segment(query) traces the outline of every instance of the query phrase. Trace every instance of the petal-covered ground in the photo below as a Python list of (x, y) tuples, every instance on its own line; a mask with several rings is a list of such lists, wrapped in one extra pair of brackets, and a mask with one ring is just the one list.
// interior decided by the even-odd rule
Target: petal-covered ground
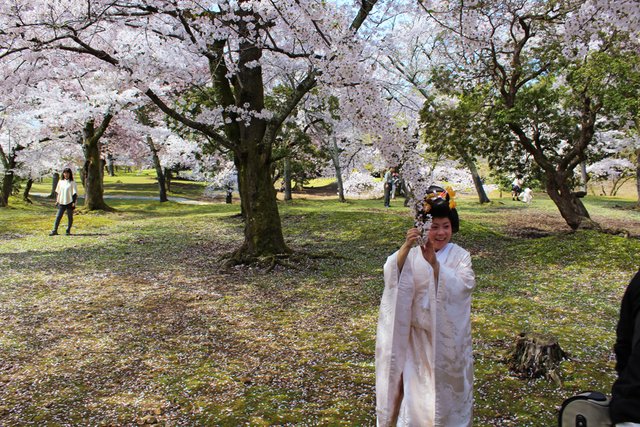
[[(53, 215), (50, 203), (37, 198), (33, 206), (18, 205), (0, 213), (0, 426), (132, 425), (153, 424), (172, 426), (226, 425), (374, 425), (374, 354), (377, 307), (382, 290), (382, 263), (400, 245), (412, 219), (398, 198), (390, 209), (383, 209), (381, 201), (294, 200), (280, 205), (285, 237), (296, 253), (286, 268), (279, 266), (268, 274), (262, 265), (222, 270), (219, 258), (242, 243), (242, 225), (237, 204), (185, 205), (132, 200), (110, 201), (117, 213), (79, 213), (73, 236), (46, 236)], [(631, 239), (590, 231), (570, 232), (549, 200), (536, 199), (532, 205), (507, 200), (482, 207), (472, 198), (462, 198), (459, 205), (462, 227), (454, 239), (472, 252), (477, 279), (472, 316), (476, 373), (475, 422), (477, 426), (553, 426), (561, 400), (585, 388), (608, 392), (614, 376), (612, 348), (620, 299), (627, 283), (640, 265), (640, 214), (627, 202), (610, 203), (601, 198), (586, 199), (595, 220), (630, 230)], [(504, 361), (521, 330), (553, 334), (571, 358), (561, 364), (562, 387), (546, 379), (524, 380), (510, 373)]]

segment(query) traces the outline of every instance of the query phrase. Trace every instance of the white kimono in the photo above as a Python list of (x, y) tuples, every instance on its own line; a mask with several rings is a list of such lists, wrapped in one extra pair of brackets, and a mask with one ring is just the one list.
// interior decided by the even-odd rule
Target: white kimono
[(397, 252), (388, 257), (384, 267), (385, 287), (381, 302), (376, 344), (376, 378), (377, 426), (423, 426), (456, 427), (472, 425), (473, 390), (473, 365), (470, 314), (471, 293), (475, 285), (475, 279), (471, 264), (470, 254), (460, 246), (450, 243), (436, 253), (440, 265), (437, 292), (432, 266), (424, 259), (419, 247), (411, 248), (400, 275), (397, 266)]

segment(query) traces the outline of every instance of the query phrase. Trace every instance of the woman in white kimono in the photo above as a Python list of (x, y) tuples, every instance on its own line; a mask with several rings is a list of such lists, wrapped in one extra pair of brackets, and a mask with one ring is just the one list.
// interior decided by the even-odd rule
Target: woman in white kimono
[(425, 198), (421, 221), (433, 221), (424, 246), (416, 246), (422, 232), (416, 228), (410, 229), (401, 248), (387, 259), (384, 267), (385, 287), (381, 303), (376, 342), (376, 380), (377, 426), (393, 426), (458, 427), (472, 425), (473, 389), (473, 364), (470, 317), (471, 293), (475, 285), (470, 255), (466, 250), (450, 242), (452, 234), (458, 231), (459, 223), (452, 190), (431, 185)]

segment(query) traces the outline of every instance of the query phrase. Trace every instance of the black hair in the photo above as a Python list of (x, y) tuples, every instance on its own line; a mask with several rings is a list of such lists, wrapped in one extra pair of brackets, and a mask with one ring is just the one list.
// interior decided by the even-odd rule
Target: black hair
[(69, 181), (73, 181), (73, 174), (70, 168), (65, 168), (63, 171), (63, 180), (64, 178), (64, 173), (67, 172), (69, 173)]
[(431, 207), (428, 213), (433, 218), (449, 218), (452, 228), (452, 232), (455, 233), (459, 231), (459, 217), (456, 208), (450, 208), (450, 195), (441, 186), (431, 185), (427, 190), (425, 197), (430, 194), (434, 194), (438, 197), (426, 198), (426, 201)]

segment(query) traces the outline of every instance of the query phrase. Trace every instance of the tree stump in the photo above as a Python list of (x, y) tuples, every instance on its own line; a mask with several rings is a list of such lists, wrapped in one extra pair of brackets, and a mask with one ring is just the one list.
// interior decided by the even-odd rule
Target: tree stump
[(556, 338), (551, 336), (547, 336), (540, 334), (522, 332), (516, 339), (515, 347), (508, 359), (509, 368), (522, 378), (538, 378), (543, 376), (548, 379), (552, 379), (558, 386), (561, 386), (561, 379), (558, 370), (560, 364), (562, 360), (567, 358), (567, 354), (562, 350)]

